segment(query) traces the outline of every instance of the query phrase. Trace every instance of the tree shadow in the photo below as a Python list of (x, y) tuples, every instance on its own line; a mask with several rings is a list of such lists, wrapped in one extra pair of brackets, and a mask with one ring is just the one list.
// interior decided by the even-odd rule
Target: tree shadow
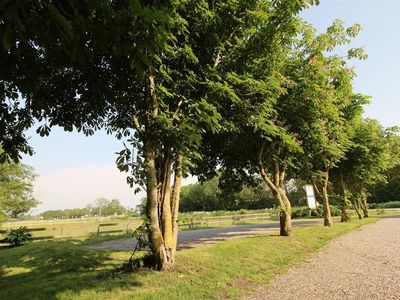
[(69, 240), (55, 241), (37, 242), (15, 248), (1, 249), (0, 254), (0, 299), (56, 299), (62, 293), (72, 296), (78, 295), (82, 292), (93, 290), (93, 293), (109, 291), (126, 287), (133, 288), (142, 284), (131, 276), (121, 275), (116, 275), (115, 271), (129, 255), (121, 255), (117, 258), (112, 257), (112, 252), (98, 251), (81, 246), (83, 241)]

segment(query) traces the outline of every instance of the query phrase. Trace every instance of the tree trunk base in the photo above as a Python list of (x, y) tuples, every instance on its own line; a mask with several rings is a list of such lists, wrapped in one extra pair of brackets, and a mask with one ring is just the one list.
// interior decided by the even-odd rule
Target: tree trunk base
[(292, 236), (292, 226), (291, 217), (290, 213), (283, 211), (282, 211), (280, 215), (280, 236)]

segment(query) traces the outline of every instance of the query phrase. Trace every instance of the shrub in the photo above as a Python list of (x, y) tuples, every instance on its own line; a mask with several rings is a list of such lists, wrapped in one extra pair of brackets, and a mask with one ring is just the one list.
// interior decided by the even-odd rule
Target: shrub
[(400, 201), (389, 201), (391, 202), (377, 203), (373, 203), (369, 204), (369, 208), (373, 209), (377, 209), (381, 208), (385, 209), (392, 208), (400, 208)]
[(385, 213), (384, 209), (380, 208), (381, 209), (377, 209), (376, 213), (378, 214), (376, 215), (384, 215)]
[(25, 226), (17, 229), (11, 230), (11, 232), (5, 237), (4, 241), (14, 247), (17, 246), (24, 244), (29, 242), (32, 237), (32, 235), (30, 231)]
[[(309, 208), (307, 207), (294, 207), (292, 210), (292, 218), (304, 218), (309, 217)], [(311, 216), (314, 217), (323, 217), (323, 208), (324, 207), (320, 206), (318, 208), (311, 210)], [(332, 216), (339, 216), (341, 215), (341, 211), (338, 207), (331, 205), (330, 207)]]

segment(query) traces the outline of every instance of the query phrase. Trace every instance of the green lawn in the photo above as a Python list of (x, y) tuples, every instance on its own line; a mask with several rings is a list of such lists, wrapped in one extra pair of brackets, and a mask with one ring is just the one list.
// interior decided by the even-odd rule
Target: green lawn
[[(1, 225), (1, 229), (19, 228), (21, 226), (26, 226), (29, 228), (47, 228), (43, 231), (33, 231), (32, 233), (34, 237), (54, 236), (55, 238), (66, 237), (73, 237), (71, 238), (96, 236), (99, 224), (110, 223), (118, 224), (117, 225), (101, 227), (101, 231), (120, 230), (135, 230), (143, 221), (139, 218), (130, 218), (128, 219), (119, 219), (103, 221), (89, 220), (79, 220), (81, 219), (73, 220), (55, 220), (49, 221), (45, 220), (41, 221), (31, 221), (7, 222)], [(5, 237), (6, 234), (0, 235), (0, 239)]]
[(295, 229), (293, 239), (273, 235), (231, 240), (178, 252), (176, 270), (169, 272), (142, 271), (131, 274), (115, 275), (114, 269), (129, 257), (130, 253), (93, 250), (85, 247), (86, 242), (81, 240), (61, 240), (37, 242), (16, 248), (0, 250), (0, 299), (215, 299), (236, 298), (253, 290), (257, 285), (264, 284), (293, 265), (302, 261), (311, 255), (333, 238), (366, 224), (377, 221), (377, 217), (336, 225), (332, 228), (325, 228), (321, 226), (314, 226)]

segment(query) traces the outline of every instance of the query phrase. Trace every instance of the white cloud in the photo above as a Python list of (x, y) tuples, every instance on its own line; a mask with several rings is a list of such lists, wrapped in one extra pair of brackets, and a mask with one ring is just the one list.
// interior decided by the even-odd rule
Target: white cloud
[[(98, 197), (105, 197), (111, 199), (115, 198), (120, 200), (122, 205), (126, 207), (134, 207), (138, 204), (140, 199), (145, 196), (144, 190), (135, 195), (126, 182), (126, 178), (127, 174), (119, 172), (115, 165), (105, 165), (103, 166), (85, 166), (58, 170), (38, 177), (35, 184), (35, 196), (41, 203), (34, 211), (34, 213), (41, 212), (52, 209), (78, 208), (94, 202)], [(195, 177), (190, 177), (184, 180), (184, 184), (193, 183), (197, 181)]]

